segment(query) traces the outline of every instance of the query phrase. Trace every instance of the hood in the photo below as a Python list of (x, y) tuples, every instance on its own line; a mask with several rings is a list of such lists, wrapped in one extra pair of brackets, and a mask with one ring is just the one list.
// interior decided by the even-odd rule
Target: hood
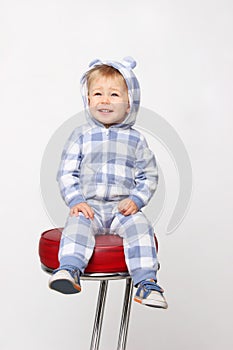
[(110, 61), (103, 61), (99, 59), (95, 59), (89, 64), (89, 68), (84, 74), (81, 79), (81, 93), (83, 98), (85, 111), (86, 116), (88, 123), (92, 124), (102, 125), (101, 123), (94, 119), (89, 111), (88, 102), (88, 95), (86, 77), (86, 73), (90, 70), (96, 66), (105, 64), (113, 67), (119, 71), (124, 78), (128, 89), (128, 94), (130, 107), (130, 111), (123, 123), (115, 125), (115, 127), (127, 128), (135, 124), (136, 118), (137, 113), (139, 109), (140, 103), (140, 88), (139, 83), (135, 75), (132, 70), (136, 65), (136, 61), (131, 57), (125, 57), (122, 62)]

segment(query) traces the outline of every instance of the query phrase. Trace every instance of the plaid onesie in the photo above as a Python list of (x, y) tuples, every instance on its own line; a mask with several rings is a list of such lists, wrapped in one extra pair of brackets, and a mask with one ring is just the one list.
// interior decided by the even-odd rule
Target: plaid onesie
[[(75, 129), (68, 140), (65, 146), (57, 176), (61, 194), (67, 205), (71, 208), (78, 203), (85, 202), (91, 206), (95, 214), (93, 220), (88, 219), (81, 213), (77, 216), (69, 216), (63, 230), (59, 252), (60, 266), (67, 265), (73, 265), (83, 272), (93, 252), (96, 234), (117, 234), (123, 238), (126, 263), (135, 285), (144, 279), (151, 278), (156, 280), (157, 262), (153, 228), (141, 210), (150, 200), (156, 189), (158, 181), (158, 173), (155, 158), (142, 134), (133, 128), (140, 103), (140, 93), (139, 84), (132, 70), (136, 63), (128, 57), (122, 63), (116, 62), (95, 60), (90, 65), (90, 69), (97, 65), (106, 64), (115, 67), (122, 75), (127, 83), (130, 108), (130, 112), (122, 123), (113, 125), (108, 128), (93, 118), (88, 107), (86, 78), (85, 73), (81, 80), (81, 89), (86, 113), (87, 123)], [(136, 214), (125, 216), (118, 211), (118, 203), (124, 198), (131, 198), (140, 210)]]

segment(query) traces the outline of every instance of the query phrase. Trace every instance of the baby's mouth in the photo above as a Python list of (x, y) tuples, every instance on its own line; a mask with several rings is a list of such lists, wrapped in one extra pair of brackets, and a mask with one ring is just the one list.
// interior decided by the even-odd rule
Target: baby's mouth
[(97, 110), (100, 112), (103, 113), (109, 113), (113, 112), (113, 110), (104, 108), (102, 108)]

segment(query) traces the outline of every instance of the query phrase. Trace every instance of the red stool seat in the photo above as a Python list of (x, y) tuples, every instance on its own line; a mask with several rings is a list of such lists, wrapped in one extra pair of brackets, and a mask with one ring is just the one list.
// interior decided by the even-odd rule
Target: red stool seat
[[(128, 270), (125, 262), (123, 244), (123, 239), (117, 235), (109, 235), (96, 235), (96, 242), (93, 254), (86, 269), (85, 268), (85, 273), (103, 273), (128, 272)], [(42, 233), (39, 243), (39, 254), (41, 263), (46, 267), (52, 270), (58, 268), (59, 264), (58, 257), (58, 253), (61, 236), (62, 229), (54, 228), (56, 229), (51, 229)]]

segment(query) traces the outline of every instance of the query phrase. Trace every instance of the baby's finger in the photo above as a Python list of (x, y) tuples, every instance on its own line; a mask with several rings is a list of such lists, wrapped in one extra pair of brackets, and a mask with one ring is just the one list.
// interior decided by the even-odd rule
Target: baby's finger
[(70, 216), (78, 216), (78, 212), (77, 208), (72, 208), (70, 211)]
[(87, 213), (89, 218), (92, 219), (94, 218), (94, 213), (93, 209), (89, 206), (85, 209), (87, 209)]
[(122, 214), (125, 216), (131, 215), (132, 213), (132, 208), (128, 208), (127, 210), (122, 211)]
[(138, 209), (136, 205), (131, 205), (127, 210), (122, 213), (122, 214), (126, 216), (131, 215), (133, 215), (137, 213), (138, 211)]
[(73, 213), (74, 211), (74, 216), (78, 216), (79, 215), (79, 211), (81, 211), (76, 207), (75, 209), (74, 207)]
[(127, 209), (128, 205), (129, 205), (130, 201), (127, 197), (126, 199), (123, 199), (123, 200), (119, 202), (118, 207), (118, 208), (120, 211), (126, 209)]
[(80, 210), (86, 218), (89, 218), (88, 212), (86, 208), (87, 207), (84, 207), (80, 208)]
[(87, 204), (83, 205), (81, 210), (85, 217), (88, 218), (93, 219), (94, 215), (94, 212), (92, 208)]

